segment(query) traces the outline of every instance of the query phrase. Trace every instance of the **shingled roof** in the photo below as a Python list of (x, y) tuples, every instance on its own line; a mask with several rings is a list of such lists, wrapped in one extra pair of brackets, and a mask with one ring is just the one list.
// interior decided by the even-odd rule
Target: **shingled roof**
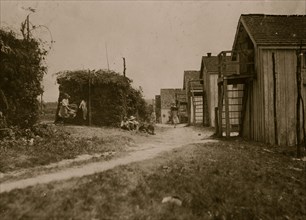
[(218, 57), (216, 56), (202, 56), (201, 68), (200, 73), (200, 78), (202, 78), (203, 71), (204, 65), (206, 68), (207, 72), (214, 73), (218, 73)]
[(200, 78), (200, 71), (190, 70), (186, 70), (188, 71), (184, 71), (184, 76), (183, 89), (187, 89), (188, 85), (187, 87), (187, 83), (191, 80), (199, 80)]
[(238, 26), (234, 43), (233, 48), (234, 48), (241, 24), (245, 28), (251, 39), (255, 45), (298, 45), (302, 42), (306, 45), (306, 15), (275, 15), (253, 14), (242, 14), (239, 20)]
[(182, 91), (182, 89), (176, 88), (170, 88), (166, 89), (167, 88), (160, 90), (161, 104), (161, 109), (170, 109), (172, 103), (175, 103), (176, 99), (176, 95), (177, 93)]

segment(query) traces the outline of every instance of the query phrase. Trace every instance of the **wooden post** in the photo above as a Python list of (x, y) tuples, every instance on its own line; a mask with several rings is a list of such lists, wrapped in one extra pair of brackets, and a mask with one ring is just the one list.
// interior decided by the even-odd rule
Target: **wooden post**
[(240, 75), (240, 56), (238, 52), (237, 54), (237, 58), (236, 59), (238, 63), (238, 65), (236, 65), (236, 73)]
[(188, 84), (187, 89), (187, 108), (188, 120), (188, 124), (191, 125), (191, 105), (190, 94), (190, 90), (189, 92), (190, 88), (190, 87), (189, 83), (190, 84), (188, 81), (187, 86)]
[(215, 134), (218, 135), (219, 133), (219, 127), (218, 112), (218, 107), (215, 107)]
[(272, 63), (273, 79), (273, 107), (274, 123), (274, 131), (275, 141), (275, 145), (278, 145), (278, 132), (277, 115), (277, 108), (276, 101), (277, 103), (276, 96), (276, 78), (275, 61), (275, 55), (276, 54), (272, 53)]
[(243, 127), (244, 125), (244, 121), (246, 113), (247, 103), (248, 97), (249, 83), (250, 82), (246, 82), (243, 86), (244, 87), (243, 90), (243, 95), (241, 111), (241, 115), (239, 124), (240, 124), (239, 132), (239, 136), (242, 136)]
[(91, 103), (91, 72), (92, 71), (88, 70), (89, 77), (88, 84), (89, 88), (88, 92), (89, 90), (88, 97), (88, 123), (90, 127), (92, 123), (92, 118)]
[(227, 79), (224, 79), (223, 84), (224, 99), (225, 109), (225, 113), (226, 129), (226, 137), (230, 137), (230, 126), (229, 109), (229, 103), (227, 87), (228, 84)]
[[(123, 103), (124, 101), (123, 106), (124, 104), (123, 109), (124, 107), (123, 117), (127, 116), (128, 112), (127, 114), (127, 94), (123, 94), (124, 96)], [(126, 77), (126, 62), (125, 57), (121, 57), (123, 58), (123, 76)]]
[(27, 15), (27, 23), (26, 21), (27, 25), (27, 40), (29, 40), (30, 34), (29, 21), (29, 15)]
[(218, 83), (218, 115), (219, 113), (218, 122), (218, 128), (219, 126), (218, 133), (219, 131), (218, 136), (218, 137), (222, 137), (223, 130), (222, 123), (222, 118), (223, 102), (223, 97), (222, 84), (220, 83)]
[(108, 72), (110, 70), (109, 67), (108, 53), (107, 48), (107, 43), (105, 42), (106, 56), (107, 60)]
[(222, 137), (223, 128), (222, 127), (222, 119), (223, 101), (222, 85), (219, 81), (220, 80), (222, 79), (222, 54), (221, 52), (218, 56), (218, 115), (219, 115), (218, 120), (218, 132), (217, 136), (220, 137)]
[(300, 120), (300, 114), (301, 94), (301, 66), (300, 51), (297, 51), (297, 64), (296, 77), (297, 89), (297, 93), (296, 112), (296, 128), (297, 146), (297, 157), (301, 157), (301, 139)]
[(126, 61), (124, 56), (123, 58), (123, 68), (124, 66), (123, 72), (123, 76), (126, 77)]
[(199, 82), (201, 83), (202, 81), (202, 125), (205, 126), (206, 126), (206, 117), (207, 117), (205, 113), (205, 108), (206, 100), (205, 96), (206, 97), (204, 86), (204, 80)]

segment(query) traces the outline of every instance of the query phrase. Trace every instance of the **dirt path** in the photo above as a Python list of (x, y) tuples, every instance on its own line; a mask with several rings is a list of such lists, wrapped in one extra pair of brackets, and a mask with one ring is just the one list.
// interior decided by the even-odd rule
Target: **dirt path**
[(192, 143), (203, 143), (215, 141), (207, 139), (212, 133), (208, 131), (203, 132), (191, 127), (185, 127), (181, 126), (181, 127), (167, 129), (161, 133), (151, 137), (147, 139), (147, 141), (141, 144), (137, 150), (132, 152), (128, 155), (121, 158), (114, 159), (109, 161), (105, 161), (89, 163), (78, 167), (74, 167), (68, 168), (58, 171), (54, 173), (48, 173), (29, 178), (24, 179), (20, 180), (1, 183), (0, 188), (0, 193), (7, 192), (19, 188), (23, 188), (34, 185), (39, 184), (43, 184), (48, 183), (54, 181), (58, 181), (65, 180), (76, 177), (80, 177), (93, 174), (98, 172), (102, 172), (113, 168), (117, 166), (123, 165), (152, 158), (163, 152), (171, 150)]

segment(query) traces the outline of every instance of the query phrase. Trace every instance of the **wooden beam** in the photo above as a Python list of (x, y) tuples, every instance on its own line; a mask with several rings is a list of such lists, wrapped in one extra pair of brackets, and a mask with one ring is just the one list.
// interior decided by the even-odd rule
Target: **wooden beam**
[(226, 128), (226, 137), (230, 137), (230, 127), (229, 110), (229, 103), (227, 87), (227, 79), (225, 79), (224, 82), (223, 86), (224, 98), (225, 112)]
[(273, 51), (272, 56), (272, 64), (273, 82), (273, 108), (274, 126), (274, 137), (275, 145), (278, 145), (278, 129), (277, 116), (277, 112), (276, 105), (277, 107), (276, 92), (276, 88), (277, 84), (276, 79), (275, 60), (275, 55)]
[(219, 133), (219, 127), (218, 112), (218, 107), (215, 107), (215, 134), (218, 135)]
[(218, 128), (219, 126), (218, 133), (218, 137), (222, 137), (222, 117), (223, 101), (223, 96), (222, 85), (220, 84), (218, 84), (218, 112), (219, 114), (218, 119)]
[(92, 123), (92, 116), (91, 101), (91, 94), (92, 96), (91, 91), (91, 72), (92, 71), (88, 70), (88, 88), (89, 86), (88, 95), (88, 120), (89, 118), (88, 123), (90, 127)]

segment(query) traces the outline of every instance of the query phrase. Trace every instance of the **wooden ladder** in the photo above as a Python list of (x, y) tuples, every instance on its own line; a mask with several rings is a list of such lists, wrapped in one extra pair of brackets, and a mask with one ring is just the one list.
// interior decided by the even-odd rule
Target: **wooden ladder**
[[(233, 88), (233, 84), (231, 89), (227, 83), (227, 80), (224, 80), (223, 85), (219, 86), (221, 96), (219, 99), (219, 110), (220, 108), (219, 115), (219, 128), (220, 132), (219, 135), (222, 136), (222, 131), (225, 131), (226, 137), (230, 137), (231, 132), (237, 132), (241, 136), (243, 124), (245, 116), (247, 102), (248, 94), (248, 87), (249, 87), (248, 83), (241, 83), (237, 85), (237, 88)], [(220, 131), (220, 123), (222, 128)]]
[[(203, 88), (201, 84), (199, 86), (199, 83), (203, 80), (192, 80), (190, 81), (189, 82), (189, 86), (192, 99), (193, 113), (193, 124), (198, 124), (203, 123)], [(199, 94), (201, 95), (197, 95), (197, 93)]]

